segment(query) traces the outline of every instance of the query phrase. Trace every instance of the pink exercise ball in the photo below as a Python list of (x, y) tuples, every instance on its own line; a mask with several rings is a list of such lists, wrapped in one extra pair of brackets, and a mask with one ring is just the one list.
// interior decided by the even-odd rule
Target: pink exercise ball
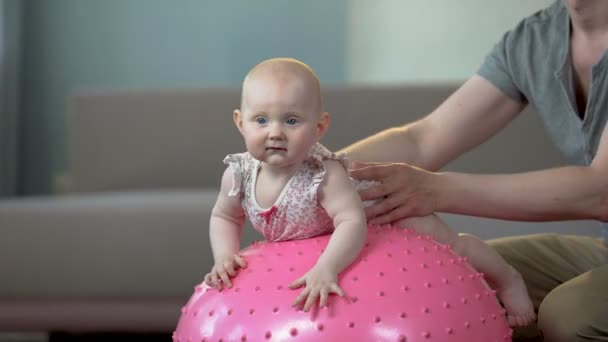
[(428, 236), (422, 236), (409, 229), (370, 227), (366, 245), (357, 260), (340, 275), (340, 283), (346, 297), (330, 296), (328, 307), (319, 309), (315, 306), (310, 312), (299, 311), (291, 306), (300, 290), (289, 290), (288, 285), (312, 267), (328, 242), (330, 235), (295, 241), (255, 243), (242, 252), (249, 265), (233, 280), (233, 287), (220, 292), (202, 283), (196, 286), (193, 294), (184, 307), (173, 338), (174, 342), (283, 341), (404, 341), (410, 342), (455, 341), (479, 342), (511, 341), (512, 332), (507, 323), (504, 310), (480, 273), (476, 272), (464, 258), (455, 255), (449, 246), (438, 244)]

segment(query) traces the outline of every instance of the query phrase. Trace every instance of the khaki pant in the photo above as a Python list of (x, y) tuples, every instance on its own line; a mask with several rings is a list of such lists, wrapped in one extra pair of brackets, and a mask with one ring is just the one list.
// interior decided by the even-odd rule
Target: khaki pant
[(521, 273), (526, 283), (530, 295), (538, 312), (538, 326), (516, 331), (515, 336), (530, 337), (540, 331), (546, 341), (568, 342), (581, 341), (608, 341), (608, 248), (601, 240), (583, 236), (552, 234), (536, 234), (532, 235), (502, 238), (488, 241), (506, 261)]

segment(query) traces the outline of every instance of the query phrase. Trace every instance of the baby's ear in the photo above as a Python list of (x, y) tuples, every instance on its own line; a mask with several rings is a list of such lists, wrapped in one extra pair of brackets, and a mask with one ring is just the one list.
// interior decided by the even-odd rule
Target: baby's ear
[(330, 117), (328, 112), (322, 112), (321, 115), (317, 124), (317, 138), (318, 140), (322, 138), (328, 129), (330, 125)]
[(235, 109), (233, 113), (233, 119), (235, 124), (237, 128), (241, 133), (241, 134), (243, 133), (242, 128), (243, 130), (243, 120), (241, 111), (239, 109)]

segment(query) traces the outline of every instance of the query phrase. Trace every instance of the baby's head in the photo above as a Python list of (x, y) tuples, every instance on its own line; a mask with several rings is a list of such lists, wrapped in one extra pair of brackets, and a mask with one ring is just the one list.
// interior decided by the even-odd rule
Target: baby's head
[(254, 158), (273, 165), (282, 167), (300, 162), (307, 156), (310, 149), (323, 135), (329, 126), (329, 116), (323, 109), (319, 80), (311, 68), (298, 60), (286, 58), (277, 58), (264, 61), (254, 67), (247, 75), (243, 81), (241, 102), (241, 108), (234, 111), (234, 121), (245, 140), (248, 150)]

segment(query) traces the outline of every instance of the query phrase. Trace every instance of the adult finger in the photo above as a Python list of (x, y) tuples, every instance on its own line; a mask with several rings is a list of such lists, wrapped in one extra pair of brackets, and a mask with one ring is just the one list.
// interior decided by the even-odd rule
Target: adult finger
[(371, 221), (377, 217), (384, 215), (389, 212), (400, 206), (401, 202), (397, 200), (395, 196), (385, 199), (371, 206), (364, 209), (367, 218), (370, 219), (370, 223), (376, 223)]
[(353, 170), (354, 170), (363, 168), (376, 165), (380, 163), (368, 162), (366, 162), (358, 160), (350, 160), (350, 164), (349, 164), (351, 172)]
[(359, 191), (359, 195), (363, 201), (368, 200), (373, 200), (387, 196), (394, 191), (386, 184), (380, 183), (381, 184), (374, 185), (368, 188)]
[(375, 217), (369, 221), (370, 224), (374, 224), (379, 225), (390, 223), (406, 218), (412, 215), (410, 207), (406, 205), (407, 206), (402, 206), (398, 207), (393, 210)]
[(380, 180), (391, 174), (391, 169), (388, 167), (392, 164), (373, 164), (375, 165), (363, 167), (359, 169), (351, 170), (350, 175), (352, 178), (362, 180), (366, 179), (369, 180)]

